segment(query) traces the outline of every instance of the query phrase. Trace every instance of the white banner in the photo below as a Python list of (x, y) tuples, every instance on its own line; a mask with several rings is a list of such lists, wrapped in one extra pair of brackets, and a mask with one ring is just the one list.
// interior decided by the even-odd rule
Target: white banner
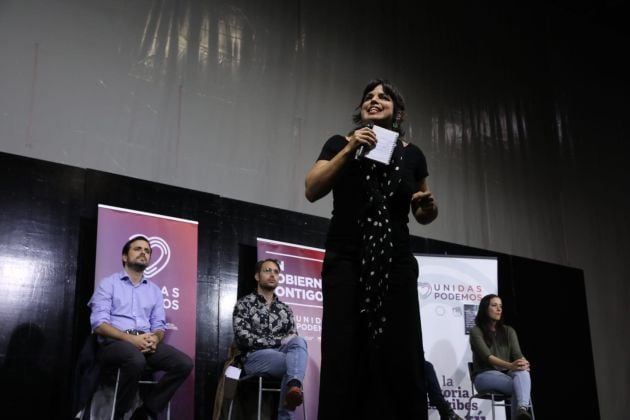
[[(138, 235), (144, 235), (149, 241), (152, 248), (151, 264), (145, 271), (145, 276), (157, 285), (162, 291), (166, 320), (165, 342), (181, 350), (195, 360), (196, 333), (197, 269), (198, 222), (167, 216), (98, 204), (98, 217), (95, 280), (97, 281), (112, 273), (122, 270), (121, 261), (121, 249), (127, 240)], [(194, 389), (195, 373), (194, 368), (190, 375), (178, 390), (171, 402), (171, 417), (186, 419), (194, 417)], [(166, 418), (163, 412), (160, 418)]]
[[(465, 418), (468, 411), (468, 400), (471, 395), (471, 386), (467, 363), (472, 361), (468, 332), (473, 325), (479, 302), (482, 297), (490, 293), (498, 293), (498, 264), (496, 258), (438, 256), (416, 255), (419, 265), (418, 288), (425, 358), (434, 365), (444, 397), (461, 417)], [(471, 418), (480, 419), (491, 418), (491, 408), (489, 402), (477, 399), (471, 401)], [(439, 415), (436, 410), (429, 410), (429, 420), (439, 420)], [(504, 409), (496, 409), (497, 419), (505, 420)]]

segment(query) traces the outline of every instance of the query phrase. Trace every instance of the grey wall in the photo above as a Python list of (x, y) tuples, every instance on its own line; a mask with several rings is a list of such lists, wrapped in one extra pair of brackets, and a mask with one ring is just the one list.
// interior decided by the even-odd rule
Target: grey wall
[[(428, 227), (413, 226), (412, 234), (582, 268), (585, 273), (601, 418), (621, 418), (630, 408), (626, 395), (630, 394), (630, 311), (626, 304), (630, 292), (623, 264), (628, 255), (629, 178), (625, 173), (628, 139), (624, 125), (628, 107), (628, 68), (619, 58), (627, 48), (628, 34), (598, 24), (561, 7), (521, 8), (484, 1), (464, 6), (454, 2), (426, 5), (400, 1), (272, 1), (239, 0), (229, 3), (210, 0), (0, 0), (0, 151), (184, 187), (239, 200), (328, 217), (331, 205), (329, 197), (313, 205), (304, 199), (302, 179), (328, 136), (350, 130), (350, 116), (367, 79), (383, 75), (398, 84), (408, 101), (408, 139), (422, 147), (428, 158), (431, 186), (440, 204), (440, 218)], [(549, 313), (549, 330), (554, 331), (554, 304), (562, 295), (547, 296), (542, 289), (536, 305)]]

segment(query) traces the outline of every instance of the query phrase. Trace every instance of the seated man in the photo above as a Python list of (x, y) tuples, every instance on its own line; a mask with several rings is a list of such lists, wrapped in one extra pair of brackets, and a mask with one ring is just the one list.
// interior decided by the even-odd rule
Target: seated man
[(173, 347), (162, 342), (166, 325), (162, 294), (158, 286), (146, 279), (143, 274), (151, 258), (151, 249), (148, 239), (142, 236), (136, 236), (124, 244), (122, 251), (122, 263), (124, 270), (110, 275), (99, 282), (88, 305), (91, 309), (90, 320), (93, 332), (99, 335), (99, 361), (105, 366), (120, 368), (120, 378), (114, 419), (123, 419), (124, 415), (131, 407), (135, 398), (140, 377), (146, 366), (165, 373), (149, 394), (144, 399), (143, 405), (134, 411), (131, 420), (156, 418), (157, 414), (163, 410), (180, 385), (185, 381), (193, 367), (190, 357)]
[(436, 407), (440, 415), (440, 420), (462, 420), (462, 418), (454, 412), (449, 402), (445, 400), (433, 365), (429, 362), (425, 360), (424, 370), (427, 393), (429, 399), (429, 403), (433, 406)]
[(269, 259), (257, 262), (255, 277), (257, 284), (256, 291), (245, 296), (236, 303), (233, 314), (233, 324), (236, 346), (244, 353), (243, 368), (246, 375), (264, 374), (282, 379), (278, 413), (278, 420), (292, 419), (295, 408), (303, 403), (302, 384), (305, 373), (307, 358), (307, 348), (305, 340), (298, 336), (292, 311), (289, 306), (280, 301), (274, 292), (278, 285), (280, 270), (280, 265), (276, 260)]

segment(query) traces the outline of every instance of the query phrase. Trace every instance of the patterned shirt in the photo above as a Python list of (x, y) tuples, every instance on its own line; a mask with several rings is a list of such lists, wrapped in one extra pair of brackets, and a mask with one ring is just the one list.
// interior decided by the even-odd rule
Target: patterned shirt
[(269, 348), (276, 348), (281, 346), (281, 340), (288, 335), (297, 333), (291, 308), (286, 304), (280, 301), (275, 294), (269, 306), (264, 297), (255, 292), (240, 298), (235, 306), (233, 314), (233, 326), (236, 345), (241, 351), (245, 352)]

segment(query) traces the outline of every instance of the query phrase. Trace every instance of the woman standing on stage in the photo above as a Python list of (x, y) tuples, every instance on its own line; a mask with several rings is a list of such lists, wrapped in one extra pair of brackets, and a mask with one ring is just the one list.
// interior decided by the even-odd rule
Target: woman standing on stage
[[(425, 156), (417, 146), (406, 141), (402, 127), (405, 113), (405, 100), (393, 84), (379, 79), (367, 83), (353, 119), (356, 127), (346, 136), (336, 135), (328, 139), (315, 163), (306, 176), (306, 197), (311, 203), (333, 191), (333, 211), (326, 242), (326, 251), (322, 274), (324, 299), (319, 411), (319, 419), (326, 420), (359, 418), (366, 419), (427, 419), (427, 408), (423, 369), (423, 352), (417, 290), (418, 265), (410, 250), (408, 224), (409, 209), (420, 224), (428, 224), (437, 217), (437, 206), (427, 183), (428, 171)], [(378, 142), (373, 125), (397, 132), (399, 136), (389, 164), (380, 163), (362, 156)]]

